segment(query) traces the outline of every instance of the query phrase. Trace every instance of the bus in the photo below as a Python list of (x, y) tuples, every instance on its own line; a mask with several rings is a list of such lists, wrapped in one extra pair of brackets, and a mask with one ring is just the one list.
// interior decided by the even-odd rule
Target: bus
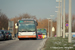
[(18, 39), (21, 40), (26, 38), (30, 38), (37, 39), (38, 37), (37, 32), (37, 28), (38, 22), (37, 24), (36, 20), (32, 19), (23, 19), (19, 20), (17, 24), (18, 28)]
[(47, 38), (47, 30), (45, 29), (37, 29), (37, 32), (41, 32), (43, 35), (43, 39), (46, 38)]

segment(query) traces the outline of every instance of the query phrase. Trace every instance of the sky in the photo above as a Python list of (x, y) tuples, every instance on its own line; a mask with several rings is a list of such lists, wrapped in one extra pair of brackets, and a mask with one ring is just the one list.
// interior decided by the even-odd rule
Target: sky
[[(59, 10), (55, 7), (58, 6), (58, 2), (55, 1), (57, 0), (0, 0), (0, 8), (2, 13), (6, 14), (8, 18), (13, 18), (13, 17), (21, 15), (27, 13), (33, 16), (36, 16), (38, 18), (36, 19), (43, 18), (41, 19), (48, 18), (55, 19), (57, 16), (57, 14), (58, 13), (54, 12)], [(69, 11), (69, 0), (65, 0), (66, 5), (65, 6), (66, 11), (64, 12), (68, 13)], [(72, 14), (75, 14), (75, 0), (72, 0)], [(51, 15), (54, 15), (54, 17), (49, 16)]]

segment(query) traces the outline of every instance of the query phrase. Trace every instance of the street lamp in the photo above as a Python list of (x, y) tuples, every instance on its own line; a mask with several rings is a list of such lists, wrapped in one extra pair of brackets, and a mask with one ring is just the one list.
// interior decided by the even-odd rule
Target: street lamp
[(72, 30), (72, 25), (71, 27), (72, 23), (71, 25), (72, 21), (71, 10), (71, 4), (72, 6), (71, 2), (73, 1), (69, 0), (69, 33), (68, 42), (71, 43), (72, 43), (72, 32), (71, 34)]
[(61, 34), (60, 34), (62, 37), (62, 0), (61, 1)]
[(64, 0), (64, 4), (63, 7), (64, 5), (63, 10), (63, 38), (65, 38), (65, 0)]
[(59, 7), (55, 7), (58, 8), (59, 12), (58, 10), (58, 21), (59, 19), (58, 24), (58, 29), (59, 31), (57, 36), (60, 37), (61, 32), (60, 34), (61, 28), (60, 29), (61, 26), (60, 21), (61, 23), (60, 17), (61, 19), (60, 14), (60, 4), (61, 0), (56, 0), (56, 2), (59, 2)]
[(56, 2), (60, 2), (58, 1), (62, 2), (62, 0), (56, 0)]
[[(51, 37), (53, 36), (52, 33), (53, 35), (52, 30), (53, 24), (52, 19), (50, 19), (51, 23)], [(50, 15), (52, 17), (55, 15)]]
[(57, 28), (56, 35), (57, 37), (59, 33), (58, 28), (59, 27), (58, 24), (58, 11), (54, 11), (57, 13)]
[(51, 32), (50, 37), (54, 36), (52, 34), (52, 20), (50, 18), (51, 26)]
[(61, 8), (58, 6), (56, 6), (56, 8)]
[(50, 15), (52, 17), (55, 15)]

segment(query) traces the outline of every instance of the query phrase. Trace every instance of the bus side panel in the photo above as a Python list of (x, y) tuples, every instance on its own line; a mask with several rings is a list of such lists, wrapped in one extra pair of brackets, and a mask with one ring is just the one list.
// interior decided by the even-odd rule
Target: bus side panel
[(29, 35), (31, 36), (27, 35), (29, 36), (25, 35), (27, 36), (18, 36), (18, 38), (36, 38), (36, 35)]
[(36, 37), (36, 32), (19, 32), (18, 34), (18, 38), (36, 38), (37, 36)]

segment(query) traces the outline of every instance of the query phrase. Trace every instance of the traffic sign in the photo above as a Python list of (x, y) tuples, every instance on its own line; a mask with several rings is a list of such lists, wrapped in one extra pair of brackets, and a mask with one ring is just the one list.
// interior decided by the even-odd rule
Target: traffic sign
[(67, 28), (69, 26), (67, 22), (65, 25)]

